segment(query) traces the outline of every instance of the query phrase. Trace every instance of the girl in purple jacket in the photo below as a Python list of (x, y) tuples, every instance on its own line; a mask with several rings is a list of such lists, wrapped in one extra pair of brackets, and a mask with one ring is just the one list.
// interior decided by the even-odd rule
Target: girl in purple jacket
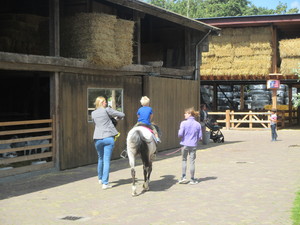
[(196, 152), (198, 141), (202, 140), (202, 131), (200, 123), (195, 120), (196, 119), (194, 118), (199, 116), (199, 112), (194, 110), (194, 108), (190, 108), (185, 110), (185, 115), (184, 113), (185, 120), (181, 122), (179, 131), (178, 132), (178, 137), (182, 139), (181, 140), (180, 144), (183, 146), (181, 150), (182, 152), (182, 176), (180, 180), (179, 179), (179, 184), (186, 183), (187, 179), (186, 179), (187, 157), (189, 154), (190, 158), (190, 174), (191, 178), (189, 183), (192, 184), (197, 184), (198, 182), (194, 177), (195, 170), (195, 166)]

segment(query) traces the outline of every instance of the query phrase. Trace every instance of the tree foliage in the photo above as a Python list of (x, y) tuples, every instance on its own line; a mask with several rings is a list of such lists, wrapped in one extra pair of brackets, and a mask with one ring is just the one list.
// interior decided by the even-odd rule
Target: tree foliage
[(297, 8), (287, 9), (287, 4), (280, 2), (275, 9), (270, 9), (262, 7), (258, 7), (251, 3), (251, 0), (144, 0), (149, 3), (166, 9), (188, 17), (193, 18), (204, 18), (219, 17), (236, 16), (259, 15), (287, 14), (298, 13), (299, 11)]

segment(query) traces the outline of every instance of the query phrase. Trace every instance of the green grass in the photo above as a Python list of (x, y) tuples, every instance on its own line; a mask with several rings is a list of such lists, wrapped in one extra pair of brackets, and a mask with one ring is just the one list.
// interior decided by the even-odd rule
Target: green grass
[(293, 225), (300, 225), (300, 191), (298, 191), (296, 195), (296, 196), (293, 207), (292, 212), (292, 213), (291, 217), (293, 221)]

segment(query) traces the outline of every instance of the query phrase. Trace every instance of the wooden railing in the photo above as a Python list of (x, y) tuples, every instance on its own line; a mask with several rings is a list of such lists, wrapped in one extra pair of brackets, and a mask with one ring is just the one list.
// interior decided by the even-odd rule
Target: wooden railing
[[(210, 117), (217, 116), (216, 122), (227, 129), (263, 129), (270, 128), (270, 117), (271, 113), (270, 111), (262, 112), (251, 112), (253, 111), (245, 112), (236, 112), (228, 110), (224, 112), (207, 112)], [(291, 118), (286, 111), (277, 111), (278, 120), (277, 124), (278, 128), (282, 128), (287, 125), (292, 125), (297, 123), (297, 111), (293, 109)]]
[(0, 122), (0, 177), (8, 176), (39, 170), (46, 169), (54, 167), (54, 155), (53, 142), (54, 144), (53, 136), (53, 119), (46, 119), (44, 120), (18, 121), (8, 122)]

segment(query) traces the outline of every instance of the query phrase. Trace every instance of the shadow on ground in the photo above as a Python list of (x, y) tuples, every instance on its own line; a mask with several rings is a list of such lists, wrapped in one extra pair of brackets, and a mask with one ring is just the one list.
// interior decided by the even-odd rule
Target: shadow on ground
[[(96, 168), (96, 164), (89, 165), (62, 171), (58, 171), (54, 169), (35, 172), (14, 176), (9, 177), (0, 179), (0, 200), (5, 199), (46, 189), (55, 187), (69, 183), (97, 176)], [(117, 159), (111, 161), (111, 172), (129, 168), (128, 169), (128, 178), (120, 180), (111, 184), (115, 186), (131, 183), (131, 175), (128, 162), (128, 159)], [(151, 182), (151, 191), (163, 191), (170, 188), (172, 185), (176, 184), (177, 181), (174, 176), (166, 175), (160, 180)], [(179, 148), (159, 152), (156, 157), (154, 162), (179, 156), (182, 154)], [(198, 150), (205, 150), (216, 146), (237, 143), (235, 142), (225, 142), (223, 143), (215, 143), (211, 142), (207, 145), (200, 145)], [(137, 157), (136, 166), (141, 165), (141, 161), (139, 157)]]

